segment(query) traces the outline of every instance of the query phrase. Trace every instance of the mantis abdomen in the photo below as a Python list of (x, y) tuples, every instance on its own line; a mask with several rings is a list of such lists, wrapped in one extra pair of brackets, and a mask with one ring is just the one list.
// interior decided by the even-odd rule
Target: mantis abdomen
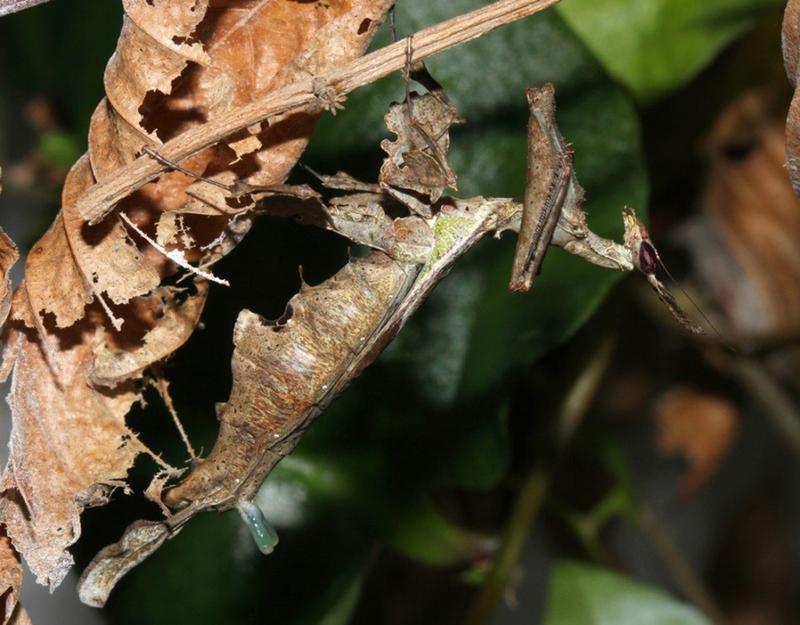
[(364, 259), (353, 259), (331, 278), (317, 286), (304, 285), (290, 301), (283, 318), (271, 323), (246, 309), (239, 314), (234, 333), (235, 348), (232, 363), (233, 385), (228, 402), (217, 407), (221, 424), (217, 440), (208, 457), (199, 461), (184, 480), (164, 494), (164, 501), (171, 508), (181, 508), (191, 503), (208, 507), (229, 507), (252, 496), (272, 467), (293, 448), (305, 428), (321, 411), (379, 352), (382, 346), (374, 344), (376, 335), (413, 283), (415, 272), (412, 266), (399, 263), (381, 252), (374, 252)]

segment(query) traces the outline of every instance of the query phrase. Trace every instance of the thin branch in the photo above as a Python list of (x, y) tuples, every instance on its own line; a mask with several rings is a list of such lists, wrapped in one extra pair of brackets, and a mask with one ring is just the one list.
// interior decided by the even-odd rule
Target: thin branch
[(230, 286), (228, 281), (218, 277), (211, 273), (190, 264), (183, 252), (176, 250), (168, 250), (159, 244), (144, 232), (124, 213), (120, 213), (121, 219), (148, 243), (166, 257), (178, 265), (194, 274), (213, 282), (226, 286)]
[(170, 394), (167, 381), (158, 370), (156, 377), (152, 382), (162, 399), (170, 415), (189, 454), (192, 461), (196, 461), (198, 457), (190, 441), (176, 410)]
[[(513, 508), (493, 567), (484, 585), (472, 606), (466, 620), (467, 625), (485, 625), (491, 622), (494, 613), (506, 590), (521, 557), (533, 524), (541, 509), (550, 487), (552, 478), (552, 466), (538, 462), (527, 475)], [(614, 338), (605, 338), (595, 349), (567, 392), (558, 414), (556, 438), (556, 450), (560, 453), (564, 451), (581, 421), (589, 409), (613, 355)]]
[[(338, 97), (404, 68), (408, 61), (406, 52), (410, 42), (414, 62), (418, 62), (450, 48), (480, 37), (500, 26), (522, 19), (556, 4), (560, 0), (500, 0), (477, 10), (445, 21), (313, 78), (298, 81), (219, 116), (214, 120), (188, 130), (163, 145), (159, 150), (160, 157), (172, 162), (179, 162), (206, 148), (216, 144), (229, 135), (278, 115), (294, 111), (325, 108), (325, 99), (320, 94), (332, 89)], [(163, 163), (144, 155), (115, 171), (114, 175), (90, 187), (76, 203), (81, 215), (92, 224), (99, 222), (117, 203), (168, 169)]]
[(680, 549), (667, 529), (652, 510), (644, 502), (639, 502), (636, 511), (636, 520), (639, 527), (648, 539), (683, 595), (696, 606), (714, 623), (721, 624), (725, 622), (725, 616), (706, 587), (702, 579), (694, 570)]
[(796, 456), (800, 456), (800, 410), (794, 400), (781, 386), (765, 365), (756, 359), (724, 354), (721, 358), (717, 355), (717, 360), (724, 360), (723, 367), (735, 378), (739, 381), (761, 407), (764, 415), (780, 436), (781, 440)]

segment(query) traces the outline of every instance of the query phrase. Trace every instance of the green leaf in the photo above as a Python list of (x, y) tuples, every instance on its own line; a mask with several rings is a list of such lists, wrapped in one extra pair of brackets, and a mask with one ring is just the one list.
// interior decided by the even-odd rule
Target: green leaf
[(544, 625), (672, 625), (709, 625), (708, 621), (695, 609), (674, 599), (665, 593), (598, 567), (570, 561), (560, 561), (555, 564), (550, 580)]
[(780, 0), (565, 0), (557, 6), (560, 13), (612, 75), (627, 86), (641, 101), (650, 101), (683, 84), (705, 67), (721, 49), (753, 24), (759, 15), (774, 7), (782, 7), (785, 3)]
[(80, 150), (79, 143), (72, 134), (54, 130), (47, 132), (40, 137), (38, 146), (38, 150), (49, 164), (67, 169), (77, 160), (80, 155)]
[(254, 500), (269, 522), (281, 529), (307, 524), (314, 518), (328, 521), (337, 516), (347, 521), (352, 531), (358, 530), (376, 534), (397, 551), (410, 558), (432, 566), (446, 566), (465, 562), (492, 549), (494, 544), (491, 538), (459, 527), (442, 515), (429, 500), (383, 486), (396, 477), (386, 474), (387, 467), (383, 467), (367, 454), (356, 457), (334, 459), (305, 453), (300, 449), (284, 460), (262, 485)]
[(389, 545), (399, 552), (419, 562), (432, 566), (448, 566), (460, 564), (485, 555), (494, 549), (496, 541), (489, 537), (462, 529), (444, 517), (430, 502), (425, 501), (412, 505), (393, 505), (389, 514), (383, 515), (384, 526), (383, 530)]
[[(531, 362), (546, 350), (574, 333), (589, 317), (622, 274), (592, 266), (559, 250), (549, 250), (542, 271), (531, 291), (525, 294), (511, 294), (507, 287), (514, 243), (509, 239), (499, 245), (492, 241), (494, 250), (482, 245), (483, 256), (474, 260), (483, 266), (485, 290), (481, 295), (460, 384), (461, 399), (467, 400), (496, 387), (512, 367)], [(621, 234), (621, 208), (626, 204), (641, 207), (646, 206), (647, 187), (639, 150), (639, 134), (635, 111), (623, 94), (610, 85), (601, 85), (580, 92), (579, 98), (560, 98), (559, 120), (564, 135), (574, 146), (578, 177), (587, 192), (587, 208), (590, 226), (599, 234), (619, 238)], [(496, 157), (501, 163), (511, 138), (507, 129), (495, 127), (480, 133), (472, 145), (458, 144), (453, 161), (467, 160), (470, 146), (473, 152), (481, 150), (490, 155), (497, 149)], [(483, 183), (480, 162), (465, 176), (473, 185)], [(504, 172), (497, 172), (492, 180), (487, 180), (483, 186), (497, 185)], [(519, 153), (525, 155), (525, 136), (518, 133)], [(512, 181), (508, 180), (504, 186), (511, 187)]]
[(357, 566), (348, 569), (331, 583), (329, 588), (310, 608), (307, 615), (301, 619), (300, 625), (347, 625), (351, 620), (356, 610), (363, 585), (366, 569), (364, 562), (359, 562)]
[(506, 474), (511, 463), (511, 443), (508, 428), (508, 406), (504, 405), (495, 410), (496, 416), (492, 418), (479, 409), (474, 411), (455, 411), (460, 423), (460, 435), (452, 435), (452, 452), (446, 455), (446, 461), (437, 482), (445, 486), (478, 491), (487, 491), (497, 486)]

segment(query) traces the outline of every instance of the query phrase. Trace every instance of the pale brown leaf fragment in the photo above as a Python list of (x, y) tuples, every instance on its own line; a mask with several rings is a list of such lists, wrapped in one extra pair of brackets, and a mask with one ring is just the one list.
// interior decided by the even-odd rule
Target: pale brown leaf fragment
[(688, 469), (680, 485), (680, 496), (689, 497), (695, 494), (714, 474), (733, 443), (739, 427), (739, 415), (734, 405), (724, 398), (686, 388), (675, 388), (660, 399), (655, 409), (655, 416), (658, 429), (658, 448), (664, 455), (682, 455), (688, 464)]
[(88, 158), (84, 155), (74, 165), (65, 182), (61, 213), (66, 234), (74, 260), (92, 292), (100, 296), (104, 292), (114, 304), (125, 304), (134, 297), (149, 292), (159, 284), (160, 276), (156, 269), (144, 263), (144, 256), (129, 237), (124, 225), (117, 219), (95, 227), (88, 227), (75, 209), (75, 200), (94, 180)]
[(42, 323), (41, 319), (49, 313), (53, 313), (55, 325), (59, 328), (67, 328), (85, 316), (85, 307), (92, 302), (94, 298), (84, 278), (74, 260), (65, 230), (62, 216), (59, 214), (49, 229), (31, 249), (26, 259), (24, 288), (32, 313), (37, 317), (37, 326)]
[[(379, 180), (382, 187), (392, 187), (415, 192), (424, 197), (422, 206), (438, 201), (446, 187), (456, 189), (456, 176), (447, 159), (449, 147), (449, 129), (452, 124), (463, 121), (454, 106), (430, 93), (421, 96), (412, 92), (407, 102), (393, 104), (384, 118), (389, 131), (396, 135), (394, 142), (386, 139), (381, 142), (381, 147), (387, 154), (380, 171)], [(430, 217), (429, 211), (423, 216)]]
[(10, 310), (12, 293), (12, 289), (10, 275), (10, 270), (19, 258), (19, 254), (15, 244), (0, 227), (0, 329), (3, 326)]

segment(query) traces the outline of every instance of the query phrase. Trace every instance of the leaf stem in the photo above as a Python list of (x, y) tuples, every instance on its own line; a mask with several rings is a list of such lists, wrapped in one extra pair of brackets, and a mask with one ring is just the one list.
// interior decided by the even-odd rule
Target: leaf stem
[[(522, 19), (556, 4), (560, 0), (499, 0), (479, 9), (422, 30), (410, 36), (315, 77), (297, 81), (285, 87), (269, 93), (244, 106), (229, 111), (213, 120), (190, 129), (162, 145), (157, 153), (167, 161), (179, 162), (219, 142), (227, 136), (281, 114), (306, 110), (325, 108), (326, 99), (319, 95), (332, 87), (338, 98), (356, 89), (404, 68), (410, 62), (418, 62), (453, 47), (480, 37), (500, 26)], [(76, 203), (79, 213), (92, 224), (99, 222), (120, 201), (168, 169), (162, 160), (155, 159), (145, 154), (115, 171), (113, 175), (89, 188)], [(408, 48), (414, 58), (408, 59)]]
[[(552, 465), (540, 463), (534, 465), (525, 478), (503, 534), (502, 541), (491, 572), (471, 608), (466, 621), (466, 625), (486, 625), (491, 619), (506, 590), (521, 557), (533, 523), (540, 511), (549, 489), (552, 477)], [(603, 339), (588, 359), (587, 363), (568, 389), (558, 414), (556, 447), (559, 453), (563, 451), (589, 408), (612, 356), (614, 343), (613, 336)]]
[(714, 623), (721, 624), (725, 622), (725, 618), (721, 610), (717, 605), (701, 578), (693, 569), (670, 534), (649, 506), (640, 501), (636, 506), (635, 518), (639, 527), (646, 536), (683, 595), (696, 606)]
[(521, 488), (502, 538), (502, 543), (492, 569), (481, 591), (472, 606), (466, 622), (467, 625), (484, 625), (490, 622), (516, 568), (528, 539), (532, 523), (538, 515), (550, 486), (551, 480), (549, 467), (537, 466), (527, 476)]

